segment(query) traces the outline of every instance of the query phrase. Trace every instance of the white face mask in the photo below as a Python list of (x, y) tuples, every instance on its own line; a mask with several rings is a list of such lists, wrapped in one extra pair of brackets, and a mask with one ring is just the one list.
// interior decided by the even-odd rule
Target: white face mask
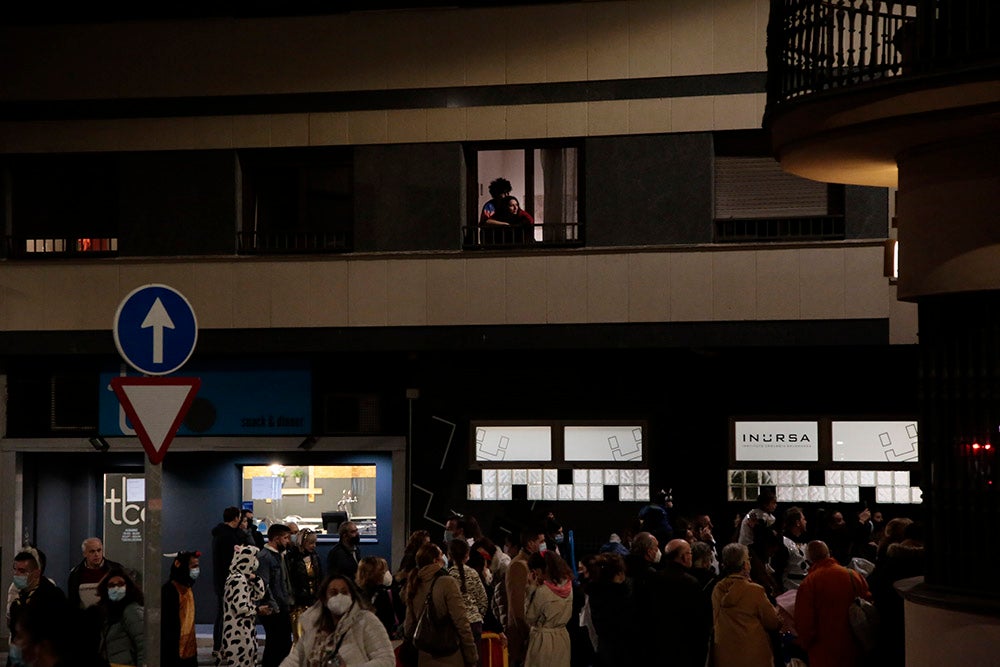
[(333, 596), (328, 599), (326, 605), (330, 612), (337, 616), (343, 616), (349, 609), (353, 602), (351, 595), (339, 594)]
[(662, 555), (662, 553), (658, 548), (655, 552), (653, 559), (654, 564), (655, 563), (659, 563), (661, 559)]
[(390, 572), (386, 571), (383, 576), (382, 584), (385, 586), (389, 586), (392, 584), (393, 578)]

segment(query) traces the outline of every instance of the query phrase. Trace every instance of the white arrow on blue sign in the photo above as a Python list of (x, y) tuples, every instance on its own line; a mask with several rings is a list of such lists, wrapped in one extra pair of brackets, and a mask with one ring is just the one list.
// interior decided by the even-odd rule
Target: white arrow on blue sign
[(113, 329), (116, 346), (123, 359), (137, 371), (150, 375), (166, 375), (179, 369), (190, 357), (194, 350), (197, 340), (197, 321), (192, 307), (184, 296), (169, 286), (158, 284), (149, 284), (135, 289), (121, 302), (115, 315)]

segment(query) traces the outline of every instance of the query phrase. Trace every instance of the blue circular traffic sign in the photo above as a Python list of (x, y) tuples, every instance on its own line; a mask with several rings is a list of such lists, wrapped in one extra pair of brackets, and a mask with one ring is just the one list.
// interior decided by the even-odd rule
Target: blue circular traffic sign
[(192, 307), (185, 297), (173, 288), (160, 284), (150, 284), (134, 289), (120, 304), (115, 315), (113, 329), (116, 346), (123, 359), (137, 371), (150, 375), (164, 375), (174, 372), (188, 360), (193, 352), (197, 341), (197, 321)]

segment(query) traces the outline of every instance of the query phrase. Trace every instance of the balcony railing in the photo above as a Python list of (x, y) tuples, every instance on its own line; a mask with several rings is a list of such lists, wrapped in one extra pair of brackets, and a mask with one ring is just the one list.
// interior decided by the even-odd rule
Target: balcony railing
[(911, 0), (900, 2), (872, 0), (771, 0), (768, 34), (768, 108), (821, 92), (868, 84), (877, 85), (901, 76), (952, 72), (957, 69), (995, 65), (1000, 53), (1000, 4), (994, 0)]
[(544, 246), (545, 247), (574, 247), (583, 245), (582, 226), (578, 223), (546, 223), (529, 226), (485, 226), (481, 227), (474, 225), (463, 227), (463, 244), (466, 249), (487, 248), (523, 248)]
[(341, 232), (315, 233), (277, 233), (243, 232), (237, 234), (238, 254), (295, 254), (349, 252), (351, 248), (351, 236), (348, 231)]
[(17, 236), (2, 236), (2, 257), (12, 259), (37, 259), (61, 257), (114, 257), (118, 255), (118, 239), (114, 237), (49, 237), (45, 238)]
[(776, 219), (716, 219), (715, 224), (715, 242), (720, 243), (746, 243), (844, 240), (845, 236), (845, 221), (843, 215), (829, 215)]

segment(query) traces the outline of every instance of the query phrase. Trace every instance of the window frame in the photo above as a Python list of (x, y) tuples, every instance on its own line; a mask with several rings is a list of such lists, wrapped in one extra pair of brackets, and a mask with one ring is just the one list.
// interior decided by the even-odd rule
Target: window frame
[[(466, 166), (466, 222), (460, 226), (464, 250), (487, 249), (581, 247), (586, 245), (586, 233), (585, 143), (582, 137), (572, 138), (508, 140), (471, 142), (463, 144)], [(484, 195), (479, 192), (479, 153), (489, 151), (522, 151), (526, 153), (524, 179), (526, 191), (518, 197), (522, 208), (534, 217), (534, 151), (547, 149), (574, 149), (576, 153), (576, 221), (571, 223), (538, 223), (535, 227), (543, 227), (543, 239), (539, 241), (509, 243), (484, 241), (478, 233), (479, 229), (478, 223), (482, 205), (479, 199)], [(563, 227), (562, 238), (547, 238), (545, 226), (552, 229)], [(571, 226), (576, 238), (568, 239), (565, 232)]]

